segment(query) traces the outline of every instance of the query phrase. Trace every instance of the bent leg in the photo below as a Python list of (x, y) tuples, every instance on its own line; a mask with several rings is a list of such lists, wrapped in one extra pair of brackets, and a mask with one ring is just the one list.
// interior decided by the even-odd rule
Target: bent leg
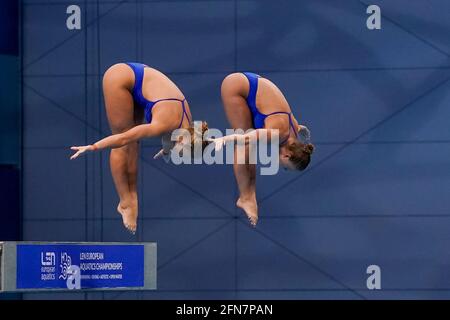
[[(105, 74), (103, 81), (103, 89), (105, 102), (105, 106), (109, 123), (113, 134), (121, 133), (130, 129), (135, 126), (134, 115), (134, 103), (131, 95), (129, 91), (123, 84), (124, 71), (119, 68), (129, 68), (124, 65), (116, 65), (108, 70)], [(135, 163), (137, 158), (133, 153), (137, 154), (137, 147), (127, 145), (120, 148), (112, 149), (110, 153), (110, 167), (115, 186), (120, 199), (117, 209), (122, 216), (125, 227), (132, 232), (135, 232), (136, 228), (138, 210), (137, 205), (137, 197), (136, 192), (133, 194), (130, 184), (130, 174), (129, 165)], [(133, 187), (133, 180), (131, 184)]]
[[(231, 126), (235, 129), (240, 129), (247, 130), (253, 128), (252, 116), (245, 99), (242, 95), (236, 93), (236, 88), (233, 87), (242, 79), (237, 78), (244, 75), (234, 74), (227, 77), (222, 84), (222, 99), (226, 115)], [(233, 166), (235, 176), (238, 186), (240, 194), (239, 198), (237, 201), (237, 206), (244, 210), (252, 225), (256, 225), (258, 218), (258, 209), (256, 199), (256, 166), (253, 164), (237, 164), (235, 151), (235, 162)]]
[[(137, 184), (138, 161), (139, 153), (139, 141), (128, 144), (128, 172), (127, 170), (128, 176), (128, 181), (129, 191), (131, 199), (131, 202), (137, 213), (138, 207)], [(134, 108), (134, 118), (133, 122), (135, 126), (142, 124), (143, 122), (144, 113), (142, 108)]]

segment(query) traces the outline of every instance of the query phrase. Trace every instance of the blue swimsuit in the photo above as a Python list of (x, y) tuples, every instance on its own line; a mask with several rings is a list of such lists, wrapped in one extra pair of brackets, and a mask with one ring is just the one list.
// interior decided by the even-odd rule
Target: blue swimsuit
[(132, 92), (133, 99), (135, 103), (144, 109), (145, 118), (148, 123), (151, 123), (152, 119), (152, 109), (157, 102), (166, 101), (177, 101), (181, 102), (183, 114), (182, 115), (181, 121), (178, 127), (179, 128), (182, 126), (185, 115), (190, 123), (189, 117), (186, 111), (185, 104), (186, 99), (180, 100), (181, 99), (171, 98), (161, 99), (154, 101), (150, 101), (145, 98), (142, 93), (142, 88), (144, 73), (144, 68), (149, 66), (139, 63), (125, 63), (133, 70), (135, 77), (135, 83)]
[(248, 72), (242, 73), (246, 76), (249, 82), (249, 92), (247, 98), (246, 97), (247, 104), (252, 114), (253, 118), (253, 124), (255, 129), (264, 128), (265, 124), (265, 119), (271, 115), (280, 114), (284, 114), (288, 115), (289, 119), (289, 136), (279, 144), (281, 145), (286, 142), (290, 135), (290, 129), (292, 128), (293, 132), (297, 137), (297, 132), (295, 128), (294, 124), (292, 120), (292, 112), (277, 111), (269, 114), (264, 114), (259, 111), (256, 105), (256, 96), (258, 88), (258, 79), (260, 76), (256, 74)]

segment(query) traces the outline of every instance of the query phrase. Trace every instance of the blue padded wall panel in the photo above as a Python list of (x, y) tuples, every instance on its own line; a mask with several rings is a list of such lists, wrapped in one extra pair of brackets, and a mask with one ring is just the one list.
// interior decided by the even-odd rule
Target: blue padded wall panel
[[(171, 253), (171, 257), (160, 257), (158, 264), (158, 287), (162, 290), (188, 290), (192, 288), (207, 290), (225, 289), (232, 290), (235, 286), (236, 277), (234, 265), (235, 261), (234, 253), (235, 247), (233, 241), (234, 233), (234, 229), (232, 221), (193, 221), (182, 222), (185, 229), (184, 234), (176, 235), (175, 231), (172, 232), (174, 240), (161, 243), (160, 249)], [(184, 241), (182, 249), (173, 250), (168, 248), (173, 244), (170, 242), (178, 242), (176, 238), (191, 238), (195, 236), (194, 241)], [(168, 222), (164, 223), (155, 223), (163, 229), (165, 224), (174, 226), (174, 222)]]
[(450, 50), (450, 39), (442, 35), (446, 32), (450, 31), (450, 22), (447, 14), (450, 10), (450, 3), (445, 0), (435, 0), (431, 2), (400, 0), (393, 1), (385, 0), (371, 1), (386, 10), (384, 16), (389, 22), (394, 24), (398, 27), (403, 27), (405, 32), (410, 29), (412, 34), (419, 36), (425, 44), (426, 43), (445, 56)]
[(54, 219), (26, 220), (23, 225), (24, 235), (24, 241), (82, 241), (85, 239), (85, 221), (81, 221), (67, 218), (62, 215), (62, 217), (58, 219)]
[(121, 5), (119, 9), (113, 9), (118, 5), (114, 3), (101, 4), (99, 9), (99, 14), (93, 19), (97, 19), (105, 14), (105, 19), (100, 19), (98, 25), (98, 33), (100, 37), (97, 44), (100, 48), (100, 67), (102, 73), (107, 70), (110, 66), (119, 62), (124, 62), (129, 61), (133, 62), (139, 60), (137, 56), (138, 48), (138, 40), (136, 34), (139, 25), (136, 16), (137, 7), (135, 3), (129, 2)]
[[(379, 265), (383, 271), (382, 287), (388, 290), (393, 289), (443, 289), (449, 287), (449, 280), (444, 271), (449, 262), (446, 257), (441, 257), (442, 250), (448, 245), (450, 239), (445, 230), (449, 219), (445, 217), (427, 218), (408, 218), (396, 217), (358, 218), (333, 217), (329, 218), (307, 218), (273, 219), (269, 223), (261, 224), (261, 230), (266, 236), (266, 240), (277, 239), (278, 249), (286, 248), (290, 249), (290, 253), (299, 260), (304, 259), (338, 280), (341, 286), (345, 285), (356, 290), (366, 290), (366, 267), (373, 264)], [(322, 288), (333, 288), (337, 282), (330, 279), (322, 284)], [(293, 271), (292, 279), (296, 278), (303, 279), (304, 273)], [(295, 231), (300, 231), (302, 236), (295, 236)], [(326, 240), (322, 235), (327, 234)], [(342, 262), (336, 264), (337, 259)], [(304, 285), (299, 288), (308, 287)]]
[(360, 140), (364, 141), (407, 141), (442, 142), (448, 141), (450, 137), (450, 128), (447, 120), (450, 116), (450, 110), (448, 106), (450, 102), (450, 73), (446, 73), (446, 80), (440, 81), (433, 87), (427, 90), (421, 85), (420, 88), (421, 92), (417, 92), (417, 96), (422, 97), (408, 107), (404, 111), (377, 128)]
[[(383, 21), (383, 32), (370, 32), (365, 26), (367, 16), (365, 12), (367, 7), (359, 1), (336, 0), (316, 1), (274, 1), (238, 1), (238, 65), (240, 69), (270, 70), (291, 71), (295, 70), (340, 69), (392, 67), (430, 66), (448, 61), (447, 56), (425, 44), (386, 20)], [(410, 54), (411, 50), (417, 54)]]
[(316, 215), (346, 215), (359, 214), (370, 215), (385, 214), (406, 215), (410, 214), (419, 215), (447, 214), (450, 204), (448, 196), (450, 175), (443, 170), (447, 165), (445, 160), (450, 156), (449, 150), (442, 148), (442, 144), (435, 144), (429, 143), (427, 147), (427, 156), (417, 151), (424, 147), (413, 144), (396, 144), (352, 145), (315, 169), (313, 167), (302, 176), (290, 178), (295, 180), (281, 191), (274, 194), (269, 186), (263, 185), (261, 189), (269, 190), (260, 213), (266, 212), (275, 215), (293, 215), (297, 214)]
[(228, 71), (233, 69), (234, 61), (233, 55), (234, 51), (234, 5), (232, 1), (194, 1), (190, 2), (144, 2), (143, 7), (144, 20), (142, 25), (143, 57), (150, 64), (167, 72), (195, 72)]
[(62, 75), (79, 74), (85, 63), (85, 53), (84, 55), (85, 41), (84, 34), (77, 30), (69, 30), (65, 27), (67, 18), (66, 9), (70, 4), (66, 3), (63, 4), (37, 5), (24, 5), (23, 16), (23, 26), (24, 30), (23, 47), (23, 73), (27, 75), (45, 74), (46, 75), (51, 74)]
[[(206, 164), (189, 166), (176, 166), (172, 164), (167, 164), (148, 159), (148, 157), (153, 155), (158, 149), (148, 150), (144, 164), (144, 178), (143, 182), (146, 187), (154, 191), (144, 197), (144, 206), (149, 216), (176, 216), (182, 218), (183, 216), (224, 217), (230, 217), (230, 212), (234, 211), (235, 196), (233, 188), (227, 192), (216, 192), (215, 189), (218, 185), (219, 179), (221, 184), (233, 186), (235, 180), (232, 171), (232, 165), (215, 166)], [(166, 186), (158, 186), (158, 181), (166, 180)], [(169, 200), (178, 195), (180, 201), (173, 202)], [(166, 201), (158, 201), (158, 199), (166, 199)]]
[(187, 97), (191, 110), (193, 120), (198, 121), (202, 120), (208, 122), (210, 127), (223, 129), (228, 127), (228, 125), (222, 105), (220, 104), (221, 98), (220, 86), (223, 80), (228, 73), (222, 72), (215, 73), (169, 73), (170, 77)]
[[(448, 94), (448, 84), (442, 82), (450, 78), (450, 72), (446, 70), (416, 70), (411, 71), (363, 71), (353, 72), (279, 73), (273, 72), (261, 74), (274, 81), (284, 92), (298, 120), (305, 123), (314, 133), (315, 142), (345, 142), (353, 140), (393, 114), (405, 109), (421, 110), (426, 118), (417, 118), (414, 123), (419, 126), (434, 114), (434, 110), (439, 107), (439, 100), (430, 100), (435, 96), (445, 99)], [(429, 128), (430, 134), (448, 131), (441, 121), (440, 125)], [(383, 140), (370, 132), (371, 140)], [(408, 121), (404, 121), (402, 127), (397, 127), (397, 131), (401, 131)], [(450, 112), (448, 108), (441, 111), (444, 116)], [(381, 136), (382, 126), (377, 133)], [(404, 114), (398, 114), (399, 120)], [(429, 105), (433, 107), (421, 108)]]
[[(168, 268), (171, 265), (177, 265), (176, 258), (191, 257), (191, 259), (198, 256), (192, 254), (193, 250), (197, 248), (196, 245), (203, 245), (203, 240), (206, 242), (210, 241), (217, 244), (217, 237), (221, 238), (226, 234), (225, 230), (229, 231), (229, 219), (192, 219), (187, 218), (185, 219), (149, 219), (144, 221), (145, 229), (142, 235), (143, 240), (148, 241), (154, 241), (159, 238), (158, 245), (159, 252), (158, 255), (158, 267), (162, 268), (161, 271)], [(166, 283), (169, 279), (171, 273), (165, 272), (165, 280), (159, 283), (167, 288), (170, 283)], [(229, 240), (221, 243), (220, 247), (228, 248), (232, 242), (230, 237)], [(183, 232), (177, 230), (181, 225)], [(167, 235), (165, 239), (160, 240), (163, 235)], [(203, 283), (205, 288), (209, 283)], [(188, 282), (189, 278), (184, 281)], [(211, 250), (210, 254), (214, 254)]]
[(23, 185), (24, 199), (24, 211), (23, 216), (26, 222), (29, 219), (59, 219), (84, 218), (86, 199), (85, 181), (79, 177), (84, 177), (85, 173), (85, 164), (83, 161), (73, 162), (69, 161), (70, 151), (62, 149), (49, 149), (27, 149), (24, 161)]
[[(80, 130), (80, 127), (85, 126), (84, 81), (78, 77), (70, 78), (64, 78), (64, 88), (60, 87), (62, 79), (58, 77), (44, 78), (38, 77), (27, 80), (24, 90), (24, 99), (27, 105), (24, 111), (24, 147), (29, 148), (34, 148), (38, 147), (51, 148), (58, 147), (63, 148), (75, 145), (85, 140), (85, 130)], [(49, 134), (48, 128), (51, 128), (51, 134)]]

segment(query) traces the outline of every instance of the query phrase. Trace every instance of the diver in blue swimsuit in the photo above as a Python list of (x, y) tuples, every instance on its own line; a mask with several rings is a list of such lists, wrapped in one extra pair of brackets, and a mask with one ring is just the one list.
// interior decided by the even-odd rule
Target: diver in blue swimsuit
[[(281, 166), (290, 170), (304, 170), (310, 162), (314, 147), (310, 142), (310, 134), (308, 129), (296, 120), (287, 101), (281, 91), (273, 82), (254, 73), (246, 72), (230, 74), (223, 80), (221, 90), (223, 104), (230, 125), (235, 129), (241, 129), (246, 130), (255, 129), (242, 136), (259, 139), (261, 133), (269, 135), (269, 139), (277, 130), (279, 137), (279, 158)], [(252, 225), (256, 225), (258, 218), (258, 208), (256, 198), (256, 170), (255, 165), (234, 163), (234, 171), (240, 193), (236, 205), (244, 210)], [(238, 135), (231, 135), (213, 140), (217, 146), (223, 145), (226, 141), (235, 139)]]
[[(74, 159), (85, 152), (110, 148), (110, 166), (116, 189), (120, 199), (117, 210), (121, 214), (125, 227), (133, 233), (136, 231), (138, 211), (137, 182), (138, 143), (141, 139), (158, 136), (162, 136), (163, 147), (153, 158), (166, 157), (175, 144), (171, 139), (171, 135), (174, 130), (181, 128), (187, 129), (191, 134), (194, 130), (188, 102), (179, 88), (165, 75), (159, 71), (140, 63), (118, 63), (109, 68), (105, 73), (103, 79), (103, 91), (107, 116), (113, 134), (91, 145), (72, 147), (76, 152), (70, 159)], [(203, 121), (201, 128), (203, 132), (207, 130), (207, 124)]]
[[(293, 133), (297, 138), (298, 130), (294, 126), (293, 119), (292, 121), (293, 116), (292, 112), (282, 111), (274, 111), (267, 114), (260, 112), (256, 105), (256, 97), (258, 89), (258, 80), (260, 76), (256, 74), (248, 72), (242, 73), (246, 76), (249, 82), (249, 91), (246, 99), (247, 103), (252, 115), (253, 119), (253, 128), (258, 129), (265, 128), (265, 121), (267, 117), (274, 115), (287, 115), (289, 123), (289, 135), (280, 142), (280, 146), (286, 143), (290, 135), (291, 128)], [(295, 169), (303, 170), (304, 168), (299, 164)]]

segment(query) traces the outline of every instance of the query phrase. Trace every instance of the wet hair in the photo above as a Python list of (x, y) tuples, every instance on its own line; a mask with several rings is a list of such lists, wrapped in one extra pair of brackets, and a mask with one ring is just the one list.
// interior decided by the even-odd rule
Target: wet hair
[(311, 155), (315, 148), (313, 144), (309, 143), (305, 144), (298, 141), (291, 143), (286, 147), (291, 153), (289, 160), (293, 163), (297, 170), (303, 171), (309, 164), (311, 159)]

